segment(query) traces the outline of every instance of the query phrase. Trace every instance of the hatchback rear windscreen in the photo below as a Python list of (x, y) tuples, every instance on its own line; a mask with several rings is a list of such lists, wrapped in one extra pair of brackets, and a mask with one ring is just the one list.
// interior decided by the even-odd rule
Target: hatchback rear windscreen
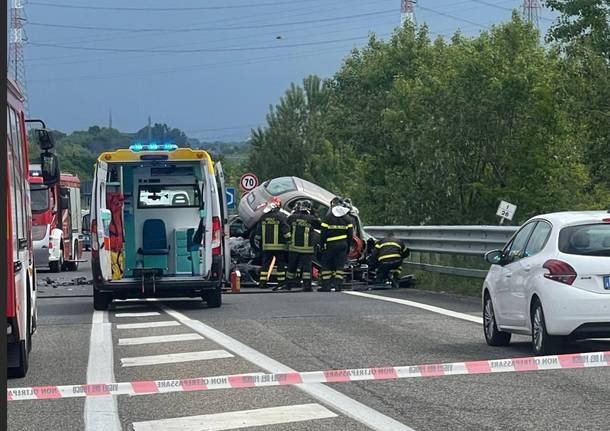
[(591, 224), (567, 227), (561, 230), (559, 237), (559, 250), (564, 253), (568, 254), (590, 256), (610, 256), (610, 223), (601, 223), (599, 224)]
[(296, 190), (296, 186), (292, 178), (288, 177), (279, 177), (281, 178), (276, 178), (268, 182), (266, 186), (267, 191), (272, 195), (276, 196), (287, 192)]

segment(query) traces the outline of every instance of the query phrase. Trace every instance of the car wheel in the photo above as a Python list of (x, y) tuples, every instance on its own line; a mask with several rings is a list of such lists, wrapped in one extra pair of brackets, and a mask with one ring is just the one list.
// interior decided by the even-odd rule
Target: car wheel
[(562, 337), (554, 336), (548, 334), (546, 327), (544, 312), (541, 304), (538, 299), (533, 306), (531, 317), (532, 337), (533, 350), (536, 355), (544, 355), (556, 353), (559, 349), (561, 345)]
[(222, 303), (222, 293), (220, 289), (209, 292), (203, 295), (203, 299), (207, 304), (209, 308), (217, 308), (221, 307)]
[(64, 263), (63, 260), (63, 247), (60, 251), (60, 256), (58, 260), (56, 261), (50, 262), (49, 265), (51, 272), (56, 273), (58, 273), (62, 271)]
[(78, 271), (79, 263), (77, 260), (80, 258), (78, 250), (78, 243), (75, 243), (73, 247), (74, 252), (73, 257), (74, 261), (72, 262), (68, 262), (66, 265), (68, 270), (71, 271)]
[(103, 311), (107, 310), (109, 306), (112, 301), (112, 296), (109, 294), (100, 292), (94, 289), (93, 300), (94, 310)]
[(485, 339), (488, 345), (493, 346), (505, 346), (509, 345), (511, 337), (511, 333), (498, 330), (495, 318), (495, 314), (492, 301), (490, 296), (487, 293), (485, 296), (483, 310), (483, 322)]

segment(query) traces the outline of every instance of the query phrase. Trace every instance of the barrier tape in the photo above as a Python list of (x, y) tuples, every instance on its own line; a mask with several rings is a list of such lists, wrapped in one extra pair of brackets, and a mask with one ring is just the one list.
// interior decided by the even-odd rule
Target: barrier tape
[(138, 381), (117, 383), (13, 388), (7, 390), (7, 401), (55, 399), (79, 397), (152, 394), (260, 387), (286, 385), (363, 381), (372, 380), (391, 380), (409, 378), (436, 377), (442, 376), (537, 371), (563, 369), (572, 369), (610, 366), (610, 351), (600, 352), (556, 355), (507, 359), (489, 360), (393, 367), (349, 369), (305, 372), (271, 373), (255, 373), (183, 379)]

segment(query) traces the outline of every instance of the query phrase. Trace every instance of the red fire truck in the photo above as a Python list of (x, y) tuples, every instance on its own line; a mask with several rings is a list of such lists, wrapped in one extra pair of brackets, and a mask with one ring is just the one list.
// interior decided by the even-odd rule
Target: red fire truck
[[(33, 265), (33, 249), (31, 233), (31, 217), (30, 196), (28, 184), (28, 162), (23, 101), (23, 97), (15, 83), (7, 79), (7, 148), (6, 183), (8, 191), (5, 195), (7, 207), (6, 217), (7, 227), (6, 256), (7, 278), (5, 282), (7, 289), (7, 358), (9, 375), (19, 377), (25, 376), (28, 368), (28, 358), (32, 343), (32, 336), (36, 327), (36, 274)], [(59, 180), (59, 172), (56, 156), (49, 152), (53, 145), (50, 135), (46, 129), (38, 129), (37, 133), (40, 147), (45, 151), (41, 156), (42, 176), (43, 182), (50, 186)]]
[(63, 270), (77, 271), (83, 245), (80, 189), (80, 181), (78, 177), (68, 173), (61, 173), (60, 182), (50, 187), (44, 185), (40, 165), (30, 165), (30, 180), (32, 207), (33, 236), (36, 268), (48, 268), (53, 272), (59, 272)]

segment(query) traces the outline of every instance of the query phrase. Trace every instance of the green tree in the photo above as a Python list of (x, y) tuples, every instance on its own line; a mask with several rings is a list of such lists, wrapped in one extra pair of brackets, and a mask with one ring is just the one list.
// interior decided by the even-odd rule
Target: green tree
[[(175, 128), (171, 128), (166, 124), (155, 123), (150, 129), (150, 138), (152, 141), (165, 142), (169, 141), (174, 143), (180, 147), (184, 147), (187, 146), (188, 138), (182, 130)], [(147, 126), (135, 133), (135, 139), (143, 141), (148, 141), (149, 137), (149, 127)]]
[(564, 44), (588, 46), (608, 60), (610, 60), (610, 0), (546, 0), (546, 6), (560, 13), (557, 23), (550, 30), (548, 36), (549, 40), (560, 42)]
[(590, 174), (596, 183), (610, 187), (610, 0), (547, 0), (547, 6), (560, 13), (557, 23), (550, 29), (547, 39), (559, 43), (567, 54), (565, 59), (566, 79), (569, 84), (566, 96), (571, 104), (571, 115), (578, 124), (584, 138), (585, 158)]
[(331, 167), (336, 163), (337, 155), (332, 146), (325, 138), (324, 127), (328, 98), (327, 89), (323, 81), (318, 76), (309, 76), (303, 80), (303, 87), (293, 83), (281, 98), (278, 104), (270, 107), (266, 119), (268, 125), (251, 131), (250, 150), (247, 166), (262, 178), (266, 179), (280, 176), (291, 175), (314, 181), (324, 186), (333, 186), (336, 171)]

